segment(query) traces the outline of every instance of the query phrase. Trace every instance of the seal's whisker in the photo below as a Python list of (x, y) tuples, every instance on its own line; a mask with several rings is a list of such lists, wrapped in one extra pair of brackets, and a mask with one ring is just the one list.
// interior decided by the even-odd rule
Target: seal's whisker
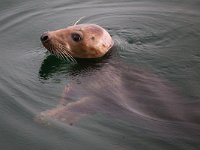
[(70, 57), (69, 58), (69, 54), (68, 56), (65, 52), (61, 53), (65, 56), (64, 57), (68, 59), (71, 63), (75, 63), (73, 59)]
[(83, 16), (79, 18), (74, 24), (75, 25), (76, 25), (86, 16)]
[(63, 59), (69, 61), (67, 62), (71, 62), (71, 60), (67, 57), (66, 56), (63, 49), (63, 46), (59, 44), (58, 46), (59, 50), (59, 54), (61, 55)]
[(72, 63), (77, 63), (77, 61), (73, 58), (74, 57), (70, 55), (67, 48), (66, 49), (63, 45), (59, 45), (61, 51), (60, 51), (64, 56), (64, 57), (68, 58), (66, 59)]
[(48, 48), (50, 52), (51, 53), (60, 59), (62, 59), (71, 63), (75, 63), (75, 64), (77, 63), (75, 59), (67, 52), (68, 50), (67, 48), (60, 44), (55, 44), (57, 45), (53, 44), (55, 45), (49, 44)]
[(63, 59), (65, 58), (61, 55), (63, 54), (57, 53), (58, 58)]
[(74, 62), (74, 58), (68, 53), (66, 52), (68, 51), (62, 51), (65, 53), (62, 53), (66, 56), (64, 57), (68, 57), (70, 60), (70, 61)]
[(62, 59), (63, 61), (64, 58), (62, 54), (60, 53), (56, 53), (58, 58)]
[(59, 54), (55, 45), (51, 45), (51, 49), (52, 47), (51, 52), (52, 54), (59, 58), (61, 58), (59, 55)]
[(72, 62), (70, 58), (69, 60), (69, 56), (68, 58), (63, 52), (62, 54), (64, 58), (65, 59), (70, 62)]
[(68, 51), (65, 47), (64, 50), (65, 48), (64, 52), (66, 56), (67, 57), (74, 63), (76, 64), (77, 62), (74, 58)]
[(66, 51), (67, 58), (68, 56), (73, 63), (77, 63), (77, 62), (73, 57), (72, 55), (67, 52)]
[(70, 62), (70, 59), (67, 57), (61, 52), (60, 54), (64, 60), (66, 60)]
[(63, 45), (59, 44), (55, 45), (52, 45), (52, 49), (50, 48), (51, 49), (51, 53), (55, 55), (55, 56), (59, 58), (67, 61), (71, 63), (76, 63), (76, 61), (72, 56), (67, 53), (66, 54), (67, 50)]
[(59, 48), (56, 47), (55, 50), (59, 58), (64, 59), (63, 55), (60, 53)]

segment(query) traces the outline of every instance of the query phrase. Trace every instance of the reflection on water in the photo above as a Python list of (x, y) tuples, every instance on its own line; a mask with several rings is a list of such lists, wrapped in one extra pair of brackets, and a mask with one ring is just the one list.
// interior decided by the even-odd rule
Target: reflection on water
[[(200, 53), (199, 49), (200, 31), (199, 27), (200, 23), (199, 0), (166, 1), (160, 0), (143, 1), (127, 0), (123, 2), (119, 0), (115, 1), (110, 0), (104, 1), (73, 1), (67, 0), (53, 1), (49, 0), (41, 1), (8, 1), (2, 0), (0, 4), (0, 28), (1, 36), (0, 67), (1, 71), (0, 80), (0, 149), (10, 150), (15, 149), (98, 149), (131, 149), (167, 149), (200, 149), (200, 127), (199, 113), (200, 100)], [(79, 23), (96, 23), (106, 28), (115, 40), (115, 49), (108, 57), (97, 61), (90, 61), (80, 60), (78, 65), (72, 65), (47, 54), (45, 50), (40, 48), (39, 36), (45, 31), (58, 29), (72, 24), (81, 16), (86, 16)], [(43, 117), (48, 116), (59, 119), (49, 121), (50, 125), (35, 122), (33, 118), (45, 110), (48, 110)], [(67, 125), (74, 122), (73, 126)]]

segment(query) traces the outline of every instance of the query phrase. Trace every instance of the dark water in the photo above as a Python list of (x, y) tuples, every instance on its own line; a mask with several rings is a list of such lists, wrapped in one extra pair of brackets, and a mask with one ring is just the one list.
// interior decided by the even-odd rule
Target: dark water
[[(0, 149), (5, 150), (25, 149), (76, 150), (91, 149), (108, 150), (112, 149), (127, 150), (152, 149), (173, 150), (195, 150), (200, 149), (200, 66), (200, 2), (196, 0), (176, 0), (172, 1), (156, 0), (145, 1), (131, 0), (71, 1), (65, 0), (53, 1), (49, 0), (39, 1), (1, 0), (0, 5), (0, 71)], [(115, 40), (115, 53), (107, 59), (94, 65), (85, 64), (74, 66), (57, 59), (49, 54), (46, 50), (41, 48), (39, 38), (42, 32), (61, 28), (74, 24), (81, 16), (86, 16), (79, 23), (96, 23), (106, 28)], [(87, 92), (94, 96), (96, 101), (90, 108), (92, 108), (88, 116), (78, 121), (75, 125), (71, 126), (60, 121), (55, 121), (49, 125), (36, 122), (33, 118), (43, 111), (54, 108), (62, 97), (63, 89), (72, 82), (74, 83), (75, 92), (68, 96), (71, 101), (79, 98)], [(99, 90), (105, 94), (100, 93), (88, 85), (94, 85), (94, 83), (105, 87)], [(98, 98), (104, 98), (104, 105), (98, 105)], [(107, 75), (109, 80), (102, 80), (101, 74)], [(132, 100), (127, 102), (125, 107), (121, 107), (126, 99)], [(93, 82), (95, 73), (99, 79)], [(84, 83), (86, 78), (90, 84)], [(92, 111), (95, 107), (97, 111)], [(116, 82), (120, 84), (115, 86)]]

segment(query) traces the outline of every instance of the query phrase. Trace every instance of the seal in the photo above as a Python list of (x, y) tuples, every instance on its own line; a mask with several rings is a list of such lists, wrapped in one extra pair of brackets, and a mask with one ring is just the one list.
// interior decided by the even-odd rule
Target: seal
[(43, 45), (46, 49), (56, 56), (60, 58), (69, 60), (70, 61), (75, 61), (74, 57), (75, 58), (98, 58), (104, 56), (109, 50), (113, 45), (114, 43), (109, 33), (103, 28), (98, 25), (94, 24), (75, 24), (75, 25), (67, 27), (67, 28), (57, 30), (43, 33), (40, 38)]
[[(184, 98), (177, 93), (176, 88), (167, 81), (152, 73), (141, 69), (134, 68), (123, 63), (117, 63), (112, 59), (108, 59), (95, 63), (87, 61), (89, 63), (78, 63), (77, 65), (73, 65), (69, 70), (70, 74), (69, 75), (72, 80), (66, 85), (60, 98), (56, 106), (41, 112), (35, 117), (35, 121), (47, 125), (51, 125), (51, 120), (65, 123), (69, 125), (74, 125), (87, 116), (94, 116), (99, 114), (110, 117), (118, 118), (129, 121), (133, 120), (134, 121), (140, 118), (139, 122), (147, 119), (148, 121), (152, 120), (163, 120), (164, 122), (168, 120), (187, 120), (188, 113), (182, 105), (180, 105)], [(48, 69), (49, 65), (47, 65)]]

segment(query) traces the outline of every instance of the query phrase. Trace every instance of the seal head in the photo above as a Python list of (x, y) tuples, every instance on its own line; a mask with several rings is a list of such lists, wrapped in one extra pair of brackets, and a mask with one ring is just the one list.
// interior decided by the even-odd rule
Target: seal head
[(103, 28), (98, 25), (94, 24), (78, 24), (80, 25), (75, 25), (67, 27), (68, 28), (61, 29), (54, 31), (46, 32), (41, 35), (41, 41), (44, 47), (48, 50), (53, 54), (61, 58), (98, 58), (104, 56), (109, 50), (113, 45), (114, 43), (109, 33)]

